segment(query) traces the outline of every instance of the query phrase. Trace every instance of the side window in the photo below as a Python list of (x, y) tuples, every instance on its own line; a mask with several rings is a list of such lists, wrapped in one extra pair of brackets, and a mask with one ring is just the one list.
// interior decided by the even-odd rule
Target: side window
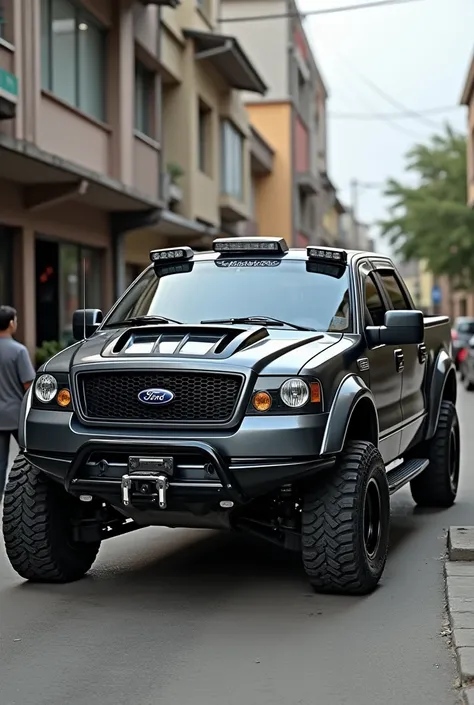
[(367, 275), (365, 279), (365, 305), (366, 309), (365, 314), (365, 321), (366, 325), (380, 326), (384, 325), (384, 319), (386, 308), (382, 300), (372, 275)]
[(399, 284), (393, 272), (389, 271), (378, 271), (378, 274), (383, 282), (384, 288), (394, 310), (404, 310), (412, 308), (409, 302)]

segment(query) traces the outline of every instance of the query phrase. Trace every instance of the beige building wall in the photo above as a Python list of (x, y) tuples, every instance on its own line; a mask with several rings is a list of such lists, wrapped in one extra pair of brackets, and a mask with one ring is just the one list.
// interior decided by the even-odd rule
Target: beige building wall
[[(19, 308), (20, 335), (33, 355), (42, 333), (36, 327), (45, 318), (38, 314), (38, 292), (42, 291), (37, 272), (38, 242), (55, 242), (59, 248), (67, 243), (94, 250), (95, 274), (101, 281), (100, 305), (107, 310), (114, 300), (114, 278), (117, 268), (116, 239), (121, 227), (140, 231), (142, 214), (149, 218), (163, 206), (161, 190), (162, 181), (160, 93), (161, 80), (159, 55), (160, 41), (159, 7), (129, 0), (85, 0), (70, 5), (78, 11), (55, 26), (47, 16), (45, 0), (4, 0), (5, 20), (0, 37), (0, 68), (11, 86), (17, 85), (17, 95), (0, 93), (0, 109), (14, 108), (12, 115), (0, 121), (0, 252), (10, 252), (12, 277), (0, 274), (0, 297)], [(85, 38), (94, 27), (104, 35), (103, 115), (98, 115), (86, 107), (94, 101), (86, 92), (93, 89), (93, 75), (100, 74), (100, 66), (88, 68), (89, 74), (80, 73), (82, 101), (66, 99), (47, 78), (65, 71), (66, 61), (53, 47), (51, 67), (47, 66), (46, 38), (53, 33), (78, 32)], [(135, 61), (146, 67), (150, 76), (148, 134), (142, 133), (135, 116)], [(162, 241), (156, 233), (145, 242), (138, 237), (133, 242), (134, 249), (145, 246), (147, 252)], [(81, 53), (82, 69), (91, 59), (91, 52)], [(56, 306), (63, 306), (56, 293)]]
[[(289, 99), (289, 72), (288, 51), (290, 36), (288, 18), (284, 16), (287, 11), (287, 0), (221, 0), (221, 16), (225, 19), (221, 24), (221, 32), (234, 35), (238, 38), (242, 45), (246, 47), (257, 69), (265, 79), (268, 86), (268, 93), (261, 99), (271, 101)], [(240, 17), (264, 17), (270, 15), (281, 15), (280, 18), (256, 21), (235, 21)], [(244, 92), (242, 96), (245, 102), (256, 100), (255, 95)]]

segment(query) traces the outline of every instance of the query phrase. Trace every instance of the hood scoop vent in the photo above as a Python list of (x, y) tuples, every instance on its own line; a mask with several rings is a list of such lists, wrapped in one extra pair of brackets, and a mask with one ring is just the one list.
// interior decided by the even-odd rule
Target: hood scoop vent
[(163, 356), (170, 357), (226, 358), (269, 337), (268, 331), (264, 326), (252, 327), (194, 325), (196, 326), (178, 325), (167, 325), (130, 328), (104, 348), (103, 357)]

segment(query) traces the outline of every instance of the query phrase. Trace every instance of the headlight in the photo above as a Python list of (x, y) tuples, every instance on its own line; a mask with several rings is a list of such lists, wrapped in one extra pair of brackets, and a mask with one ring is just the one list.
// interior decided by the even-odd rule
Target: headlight
[(43, 374), (36, 380), (35, 387), (35, 395), (38, 400), (43, 403), (49, 403), (54, 399), (57, 393), (58, 387), (56, 379), (51, 375), (47, 374)]
[(308, 402), (310, 395), (309, 387), (303, 380), (296, 378), (285, 381), (280, 390), (280, 395), (282, 400), (288, 407), (297, 408), (304, 406)]

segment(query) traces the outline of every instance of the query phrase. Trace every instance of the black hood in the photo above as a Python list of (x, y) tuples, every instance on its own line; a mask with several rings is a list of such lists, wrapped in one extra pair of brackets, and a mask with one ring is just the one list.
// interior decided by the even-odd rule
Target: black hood
[(118, 366), (138, 364), (142, 368), (145, 363), (158, 370), (161, 366), (189, 369), (207, 367), (227, 369), (231, 368), (251, 369), (257, 373), (276, 374), (297, 374), (306, 362), (341, 339), (341, 334), (271, 328), (257, 325), (178, 325), (165, 324), (113, 329), (104, 329), (85, 341), (77, 343), (58, 354), (47, 363), (45, 369), (52, 372), (68, 372), (72, 366), (90, 365), (99, 366), (103, 362), (110, 370), (110, 363), (115, 362)]

